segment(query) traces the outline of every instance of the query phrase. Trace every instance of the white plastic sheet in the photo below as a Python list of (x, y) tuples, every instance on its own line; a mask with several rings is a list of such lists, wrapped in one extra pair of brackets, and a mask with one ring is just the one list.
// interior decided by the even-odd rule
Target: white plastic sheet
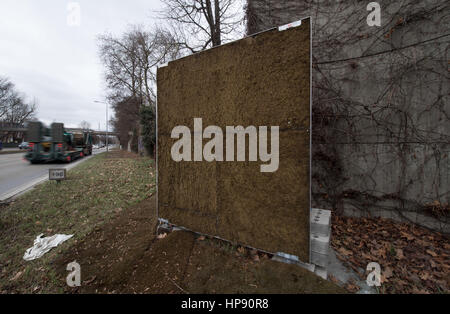
[(53, 248), (58, 246), (61, 243), (71, 238), (73, 235), (58, 234), (48, 237), (42, 238), (43, 234), (39, 234), (34, 241), (34, 246), (26, 250), (26, 251), (23, 257), (24, 260), (29, 261), (40, 258), (42, 256)]

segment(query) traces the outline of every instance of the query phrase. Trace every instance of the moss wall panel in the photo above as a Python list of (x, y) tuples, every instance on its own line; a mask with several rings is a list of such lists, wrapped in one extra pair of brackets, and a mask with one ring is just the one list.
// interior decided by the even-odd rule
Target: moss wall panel
[[(195, 231), (221, 237), (236, 242), (273, 252), (284, 252), (299, 256), (304, 262), (309, 260), (309, 235), (310, 93), (310, 20), (304, 19), (301, 26), (282, 31), (272, 30), (171, 62), (167, 66), (158, 69), (158, 208), (160, 217)], [(203, 129), (211, 125), (220, 126), (224, 136), (224, 159), (225, 153), (226, 126), (280, 126), (279, 168), (276, 172), (260, 173), (261, 161), (248, 161), (248, 136), (245, 162), (172, 161), (170, 148), (177, 140), (170, 137), (172, 129), (176, 126), (183, 125), (194, 131), (194, 118), (202, 118)], [(210, 139), (202, 139), (204, 145)]]

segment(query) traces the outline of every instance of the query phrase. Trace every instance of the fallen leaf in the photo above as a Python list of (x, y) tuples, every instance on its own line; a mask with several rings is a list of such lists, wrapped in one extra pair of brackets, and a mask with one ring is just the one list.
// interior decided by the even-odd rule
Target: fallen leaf
[(386, 277), (387, 278), (388, 278), (392, 277), (393, 273), (392, 269), (389, 267), (385, 267), (384, 272), (383, 272)]
[(402, 238), (405, 238), (410, 241), (411, 239), (412, 241), (415, 237), (410, 234), (405, 232), (401, 232)]
[(88, 285), (89, 284), (93, 282), (96, 278), (96, 276), (92, 276), (91, 278), (85, 281), (84, 280), (84, 284)]
[(345, 247), (342, 247), (338, 249), (338, 252), (343, 255), (346, 256), (353, 255), (353, 252), (344, 248)]
[(381, 248), (377, 250), (372, 249), (370, 252), (372, 255), (378, 258), (381, 257), (385, 259), (386, 257), (386, 250), (383, 248)]
[(425, 281), (430, 279), (432, 278), (429, 273), (425, 272), (424, 272), (418, 276), (423, 280), (425, 280)]
[(434, 252), (435, 251), (430, 250), (426, 250), (426, 252), (430, 255), (434, 257), (437, 257), (439, 255)]
[(337, 284), (339, 283), (339, 281), (336, 277), (331, 274), (328, 274), (328, 278), (333, 282)]
[(23, 271), (20, 271), (16, 273), (10, 280), (11, 281), (15, 281), (22, 275)]
[(157, 239), (164, 239), (167, 235), (167, 233), (161, 233), (163, 234), (159, 234), (157, 237)]
[(430, 264), (432, 268), (437, 268), (437, 264), (431, 259), (429, 259)]
[(403, 250), (401, 249), (396, 249), (396, 259), (400, 260), (404, 258)]
[(360, 288), (358, 285), (351, 281), (349, 281), (344, 287), (344, 288), (353, 293), (359, 292)]

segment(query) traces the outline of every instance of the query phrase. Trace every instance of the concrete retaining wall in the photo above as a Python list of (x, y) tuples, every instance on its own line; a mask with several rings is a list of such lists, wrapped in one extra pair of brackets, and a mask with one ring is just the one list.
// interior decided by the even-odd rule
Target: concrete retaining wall
[(402, 215), (415, 222), (426, 216), (435, 223), (426, 224), (431, 227), (449, 223), (448, 216), (437, 219), (430, 216), (429, 205), (434, 204), (444, 212), (449, 212), (450, 194), (450, 100), (449, 96), (450, 86), (448, 67), (450, 34), (449, 30), (450, 6), (447, 1), (379, 1), (381, 8), (381, 27), (369, 27), (366, 21), (369, 11), (365, 8), (370, 1), (327, 1), (321, 0), (303, 1), (249, 0), (247, 10), (248, 30), (249, 34), (290, 22), (305, 16), (312, 16), (313, 31), (313, 205), (347, 213), (351, 211), (378, 212), (415, 212), (423, 215)]

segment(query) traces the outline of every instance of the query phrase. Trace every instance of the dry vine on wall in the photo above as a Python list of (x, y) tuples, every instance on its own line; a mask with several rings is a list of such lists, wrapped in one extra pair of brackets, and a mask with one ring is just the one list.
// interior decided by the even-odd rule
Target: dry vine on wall
[(448, 222), (449, 217), (450, 183), (449, 170), (450, 132), (449, 78), (450, 6), (447, 1), (380, 1), (382, 22), (381, 26), (369, 27), (366, 21), (369, 12), (366, 8), (368, 1), (297, 1), (249, 0), (247, 7), (248, 34), (289, 22), (303, 16), (312, 16), (313, 27), (313, 204), (338, 211), (355, 210), (373, 213), (378, 210), (394, 211), (404, 218), (412, 220), (417, 216), (406, 215), (412, 212), (424, 213)]

